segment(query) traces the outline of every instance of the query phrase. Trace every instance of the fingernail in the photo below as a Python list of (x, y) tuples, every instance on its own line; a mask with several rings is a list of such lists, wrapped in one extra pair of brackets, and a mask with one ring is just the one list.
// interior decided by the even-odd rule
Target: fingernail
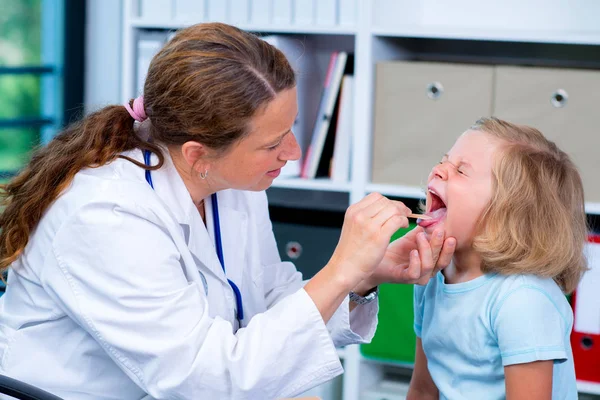
[(449, 246), (454, 247), (456, 243), (457, 242), (453, 239), (449, 239), (447, 243)]
[(426, 239), (426, 235), (425, 232), (420, 232), (419, 235), (422, 239)]
[(418, 255), (418, 251), (416, 250), (412, 250), (411, 253), (411, 257), (416, 258)]
[(442, 238), (444, 233), (443, 231), (439, 231), (436, 233), (436, 237), (438, 238)]

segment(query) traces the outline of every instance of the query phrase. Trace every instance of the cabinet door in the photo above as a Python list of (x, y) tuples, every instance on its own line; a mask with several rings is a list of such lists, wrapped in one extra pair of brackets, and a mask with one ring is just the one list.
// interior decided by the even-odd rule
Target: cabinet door
[(385, 62), (377, 64), (374, 121), (374, 135), (372, 159), (372, 182), (377, 183), (424, 187), (431, 169), (451, 147), (459, 135), (466, 130), (480, 117), (490, 115), (492, 101), (493, 67), (489, 66), (417, 62)]
[(530, 125), (538, 129), (549, 139), (555, 142), (559, 147), (570, 155), (579, 169), (583, 179), (586, 201), (593, 202), (600, 202), (600, 183), (598, 178), (600, 173), (600, 158), (597, 153), (600, 148), (600, 130), (598, 122), (600, 99), (600, 71), (527, 67), (503, 66), (497, 68), (495, 88), (494, 115), (511, 122)]
[(314, 225), (293, 223), (277, 221), (272, 221), (273, 231), (276, 239), (279, 252), (282, 261), (291, 261), (302, 274), (304, 279), (310, 279), (328, 263), (338, 243), (341, 232), (341, 228)]

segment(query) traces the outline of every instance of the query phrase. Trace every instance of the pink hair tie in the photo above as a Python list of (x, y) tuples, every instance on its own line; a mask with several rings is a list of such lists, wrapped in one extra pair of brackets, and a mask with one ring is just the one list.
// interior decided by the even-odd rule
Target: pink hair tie
[(147, 119), (147, 116), (144, 109), (143, 95), (142, 95), (133, 100), (133, 109), (129, 104), (129, 102), (125, 102), (124, 106), (127, 110), (133, 119), (134, 118), (137, 122), (142, 122)]

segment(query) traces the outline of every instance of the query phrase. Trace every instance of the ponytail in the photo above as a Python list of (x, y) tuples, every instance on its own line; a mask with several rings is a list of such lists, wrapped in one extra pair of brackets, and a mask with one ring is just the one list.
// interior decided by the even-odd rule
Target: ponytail
[[(125, 158), (144, 169), (158, 169), (163, 165), (164, 158), (158, 147), (154, 144), (143, 141), (134, 131), (133, 119), (124, 106), (108, 106), (71, 125), (58, 135), (46, 146), (36, 151), (28, 165), (9, 183), (0, 187), (0, 273), (5, 272), (8, 268), (23, 252), (28, 242), (32, 230), (36, 227), (46, 210), (71, 183), (76, 173), (85, 168), (101, 167), (119, 157)], [(156, 166), (148, 167), (137, 161), (119, 154), (136, 148), (149, 150), (158, 155), (159, 162)]]

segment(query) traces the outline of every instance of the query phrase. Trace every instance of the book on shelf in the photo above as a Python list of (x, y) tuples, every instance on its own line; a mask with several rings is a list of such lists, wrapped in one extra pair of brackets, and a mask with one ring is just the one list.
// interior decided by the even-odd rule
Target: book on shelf
[(332, 26), (336, 24), (337, 14), (337, 0), (319, 0), (315, 2), (316, 10), (315, 9), (316, 20), (316, 24), (326, 26)]
[(315, 21), (315, 11), (316, 7), (315, 0), (306, 0), (302, 1), (296, 0), (294, 3), (293, 16), (294, 24), (301, 26), (307, 26), (312, 25)]
[(331, 181), (340, 183), (348, 182), (350, 178), (351, 152), (351, 142), (352, 138), (353, 124), (354, 80), (353, 75), (345, 74), (342, 79), (341, 92), (339, 102), (339, 107), (336, 127), (331, 170)]
[(138, 95), (143, 93), (144, 83), (151, 61), (155, 54), (159, 51), (169, 38), (169, 34), (166, 32), (142, 31), (137, 38), (136, 71), (136, 85), (135, 90)]
[(209, 5), (205, 2), (208, 0), (174, 0), (174, 20), (186, 24), (192, 24), (204, 21), (207, 15), (207, 7)]
[(338, 0), (338, 11), (337, 15), (339, 20), (337, 21), (340, 26), (355, 26), (356, 22), (357, 6), (357, 0)]
[(306, 156), (303, 162), (301, 176), (306, 179), (312, 179), (322, 176), (330, 176), (331, 162), (333, 155), (335, 136), (335, 132), (337, 124), (340, 92), (341, 85), (344, 74), (351, 74), (353, 69), (354, 60), (353, 55), (343, 51), (331, 53), (330, 60), (326, 77), (323, 88), (317, 116), (312, 135), (310, 144), (306, 152)]
[(272, 6), (273, 10), (273, 23), (277, 25), (284, 25), (289, 26), (292, 22), (292, 0), (278, 0), (273, 2)]
[(171, 0), (139, 0), (139, 10), (140, 18), (146, 20), (159, 21), (162, 19), (166, 18), (170, 19), (172, 16), (172, 4)]
[[(296, 83), (298, 102), (298, 117), (294, 123), (292, 130), (302, 150), (304, 155), (310, 139), (310, 134), (317, 112), (315, 104), (317, 104), (320, 98), (321, 92), (320, 72), (318, 63), (314, 52), (307, 50), (307, 45), (304, 40), (288, 36), (278, 35), (271, 35), (261, 38), (283, 52), (286, 56), (296, 74)], [(299, 177), (301, 171), (302, 159), (295, 161), (289, 161), (282, 170), (280, 177)]]

